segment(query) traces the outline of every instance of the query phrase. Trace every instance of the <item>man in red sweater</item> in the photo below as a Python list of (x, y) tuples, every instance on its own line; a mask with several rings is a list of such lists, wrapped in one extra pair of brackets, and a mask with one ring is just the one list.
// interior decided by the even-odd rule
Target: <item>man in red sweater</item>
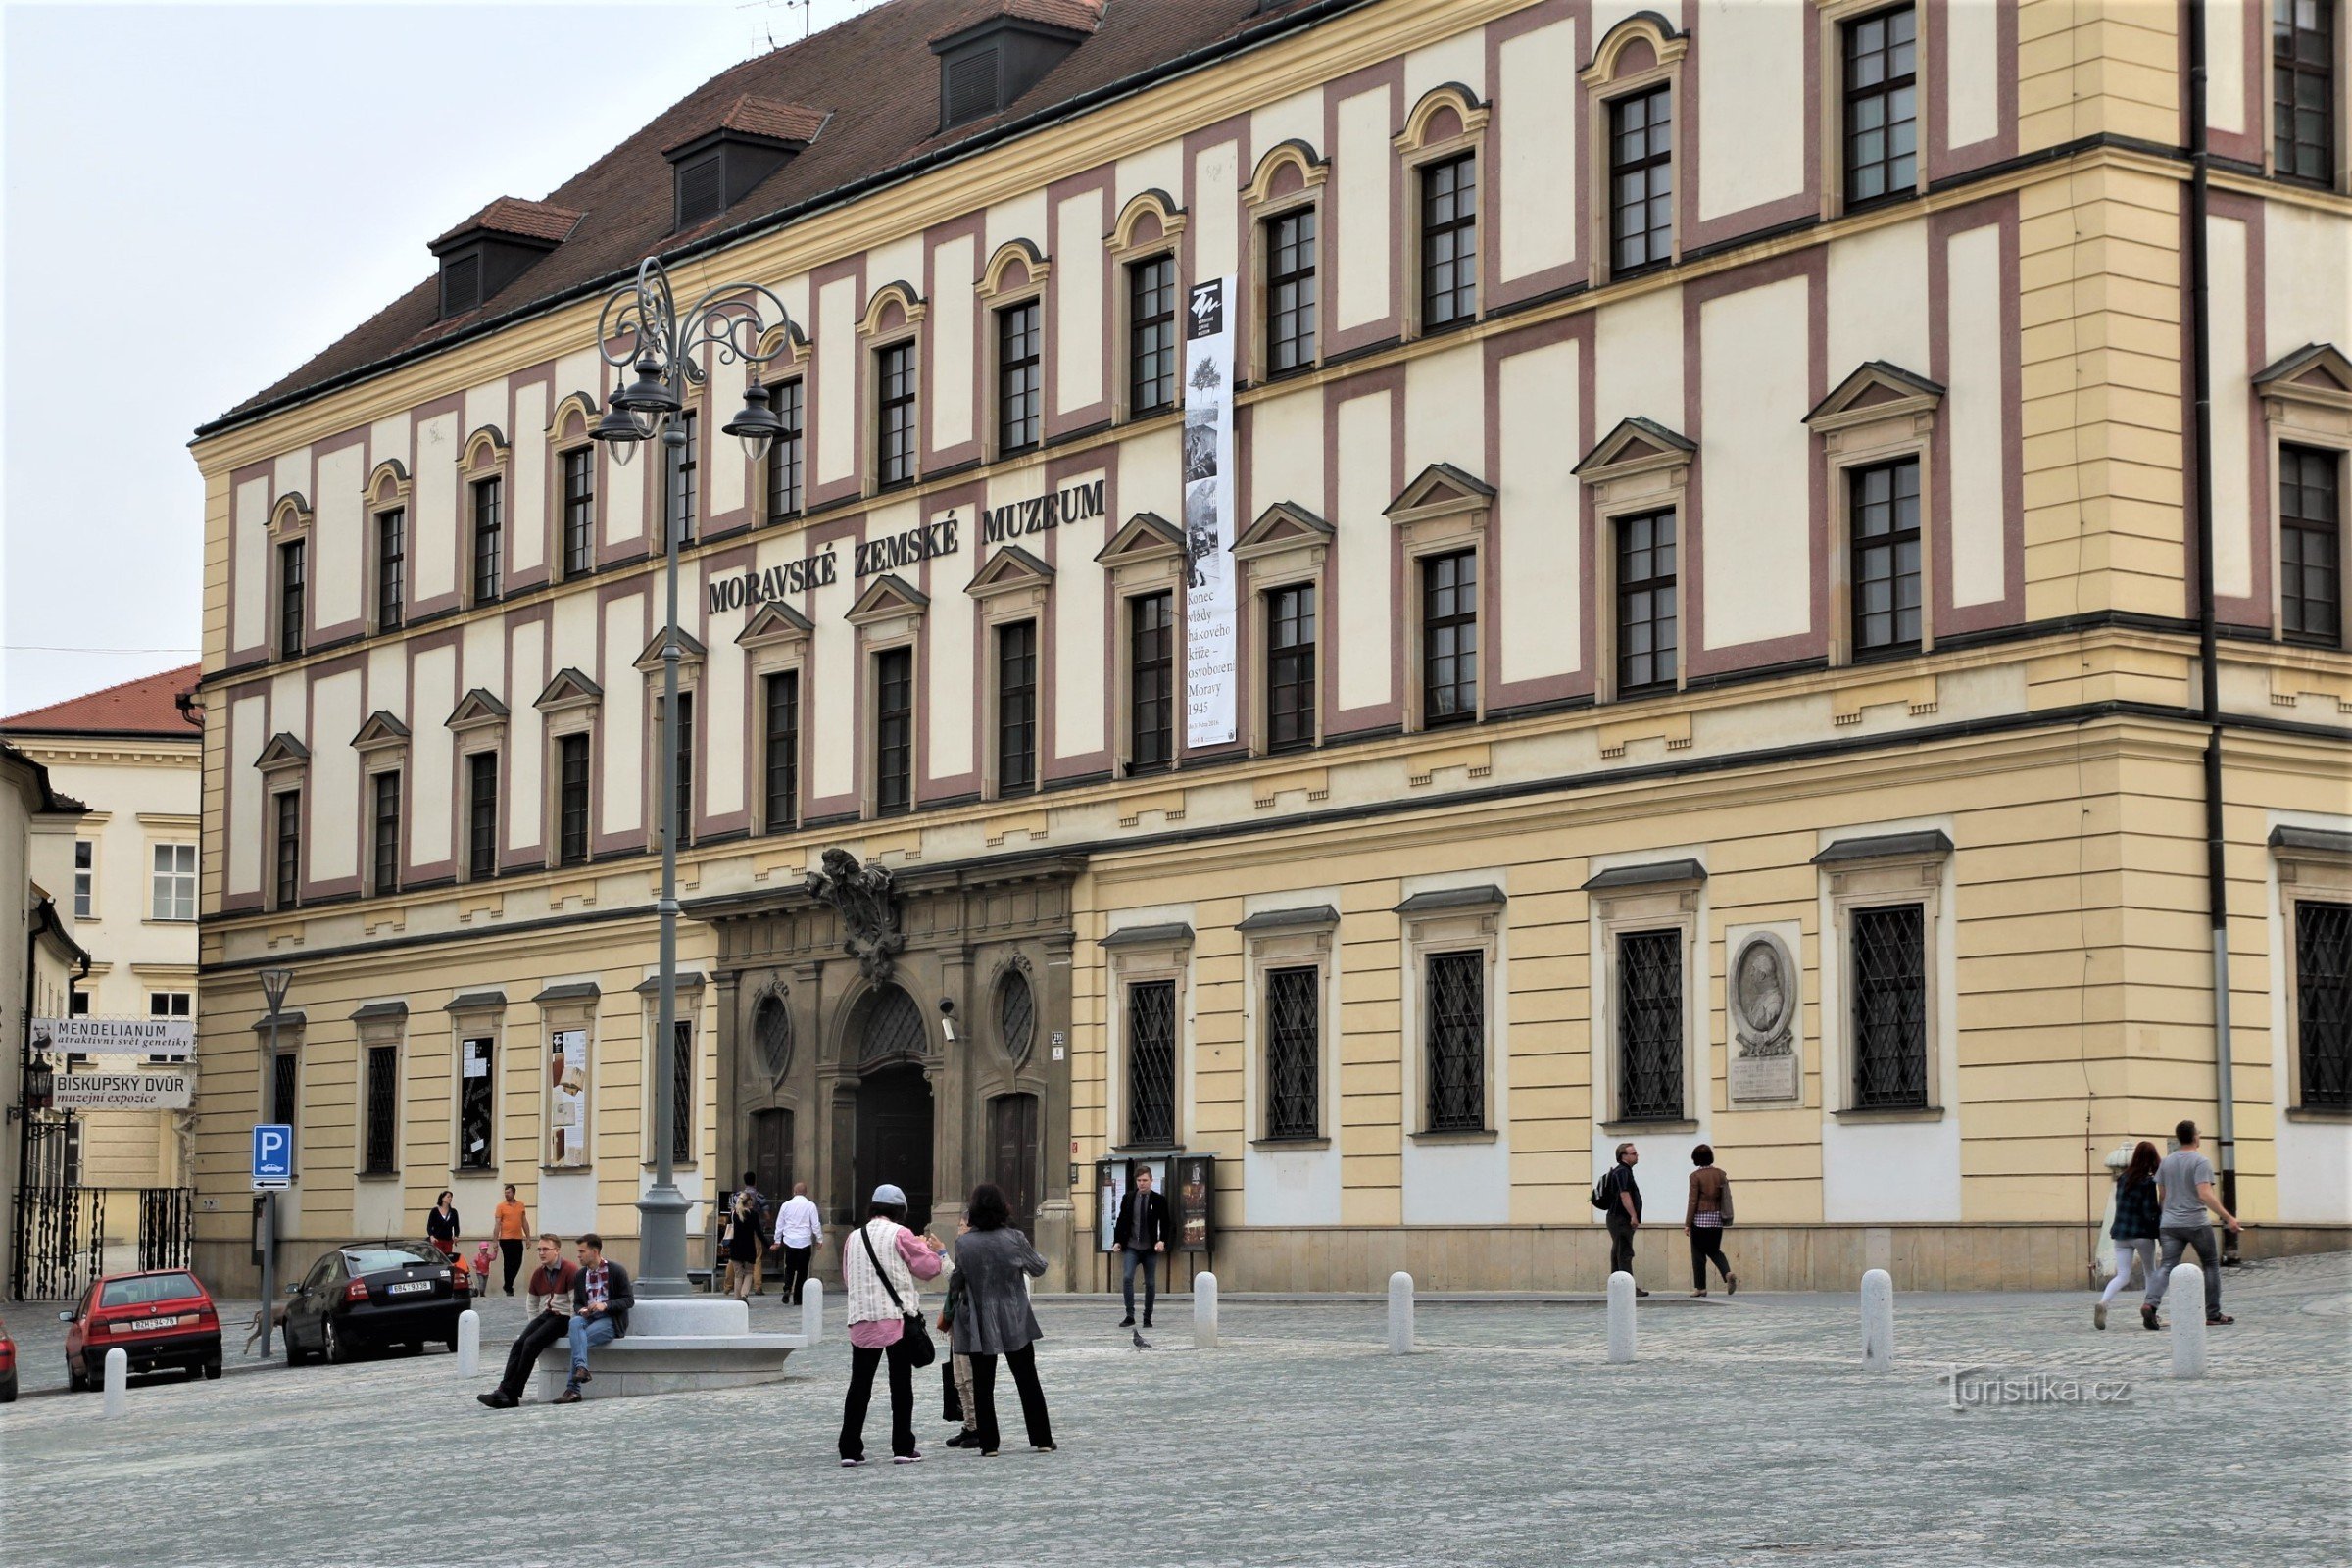
[(512, 1408), (519, 1404), (519, 1396), (542, 1351), (566, 1340), (578, 1266), (563, 1257), (560, 1237), (542, 1234), (535, 1243), (539, 1262), (527, 1279), (530, 1318), (511, 1348), (502, 1381), (494, 1391), (476, 1396), (479, 1402), (496, 1409)]

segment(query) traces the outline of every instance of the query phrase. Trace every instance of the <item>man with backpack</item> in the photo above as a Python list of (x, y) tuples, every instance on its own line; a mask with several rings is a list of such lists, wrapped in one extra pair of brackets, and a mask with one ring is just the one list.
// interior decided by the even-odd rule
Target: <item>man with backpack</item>
[[(1635, 1252), (1635, 1234), (1642, 1224), (1642, 1197), (1634, 1175), (1640, 1152), (1630, 1140), (1617, 1146), (1615, 1162), (1610, 1171), (1596, 1182), (1590, 1197), (1594, 1207), (1603, 1211), (1611, 1241), (1610, 1272), (1633, 1273)], [(1637, 1286), (1636, 1297), (1647, 1297), (1650, 1293)]]

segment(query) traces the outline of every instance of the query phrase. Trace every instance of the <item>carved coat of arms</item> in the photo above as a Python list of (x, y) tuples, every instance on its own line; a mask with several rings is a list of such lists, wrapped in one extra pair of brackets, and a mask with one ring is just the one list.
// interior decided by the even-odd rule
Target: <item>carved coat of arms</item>
[(891, 870), (877, 865), (862, 865), (846, 850), (835, 848), (823, 852), (821, 869), (808, 874), (805, 885), (812, 898), (836, 910), (846, 932), (844, 953), (858, 959), (863, 976), (875, 984), (889, 980), (895, 968), (895, 956), (905, 949), (906, 939), (899, 925), (899, 901)]

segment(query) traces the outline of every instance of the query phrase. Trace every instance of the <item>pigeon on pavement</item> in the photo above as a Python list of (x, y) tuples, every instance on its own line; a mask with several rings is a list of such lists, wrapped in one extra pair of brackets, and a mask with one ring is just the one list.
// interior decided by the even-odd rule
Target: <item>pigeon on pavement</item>
[(1134, 1348), (1138, 1349), (1147, 1349), (1152, 1348), (1151, 1342), (1144, 1339), (1139, 1330), (1131, 1330), (1131, 1336)]

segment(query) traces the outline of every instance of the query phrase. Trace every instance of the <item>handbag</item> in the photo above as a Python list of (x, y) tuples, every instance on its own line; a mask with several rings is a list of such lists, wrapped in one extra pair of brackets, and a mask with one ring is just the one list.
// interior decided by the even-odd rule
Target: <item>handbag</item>
[(860, 1226), (860, 1234), (874, 1269), (894, 1304), (901, 1312), (904, 1326), (902, 1343), (909, 1365), (917, 1368), (929, 1365), (936, 1359), (936, 1350), (923, 1319), (919, 1314), (906, 1311), (872, 1245), (870, 1230)]
[(1722, 1183), (1718, 1205), (1719, 1212), (1724, 1227), (1728, 1228), (1734, 1224), (1734, 1208), (1730, 1177), (1726, 1173), (1722, 1178)]

